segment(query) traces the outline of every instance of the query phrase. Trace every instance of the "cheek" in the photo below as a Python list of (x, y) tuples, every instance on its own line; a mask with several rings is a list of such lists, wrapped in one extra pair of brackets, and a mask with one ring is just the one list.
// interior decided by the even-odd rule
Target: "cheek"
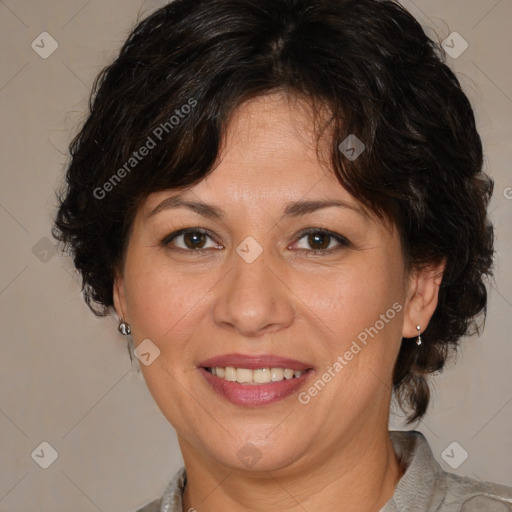
[[(403, 291), (401, 286), (400, 271), (399, 267), (393, 268), (393, 262), (372, 261), (367, 264), (355, 265), (341, 272), (331, 274), (323, 281), (316, 281), (312, 284), (304, 283), (302, 295), (306, 298), (305, 302), (315, 311), (328, 328), (335, 345), (339, 344), (341, 339), (345, 343), (356, 338), (362, 332), (378, 323), (377, 327), (382, 328), (383, 321), (385, 326), (382, 332), (399, 331), (399, 323), (400, 311), (403, 307)], [(384, 315), (384, 320), (379, 319)]]
[(322, 369), (318, 373), (318, 379), (330, 381), (320, 402), (339, 404), (332, 408), (333, 417), (339, 418), (343, 414), (357, 414), (373, 403), (383, 404), (391, 385), (393, 369), (401, 342), (401, 337), (403, 310), (403, 299), (401, 293), (400, 280), (375, 262), (374, 265), (355, 270), (334, 281), (335, 291), (327, 295), (321, 291), (327, 289), (317, 284), (308, 288), (311, 299), (309, 303), (328, 330), (323, 342)]
[(136, 254), (128, 261), (125, 269), (126, 299), (133, 332), (136, 339), (142, 339), (147, 337), (161, 343), (170, 338), (178, 340), (182, 338), (178, 335), (199, 313), (203, 303), (207, 297), (208, 291), (214, 287), (217, 279), (210, 273), (200, 273), (198, 277), (189, 272), (185, 273), (177, 271), (175, 266), (160, 259), (151, 261), (146, 258), (138, 258)]

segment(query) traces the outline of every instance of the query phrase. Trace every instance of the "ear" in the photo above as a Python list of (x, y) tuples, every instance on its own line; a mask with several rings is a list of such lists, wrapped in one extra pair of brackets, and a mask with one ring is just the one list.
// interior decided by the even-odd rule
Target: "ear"
[(120, 271), (116, 270), (114, 277), (113, 292), (113, 297), (114, 305), (117, 315), (125, 321), (129, 323), (129, 320), (126, 315), (127, 310), (125, 296), (124, 279)]
[(440, 263), (431, 265), (412, 271), (409, 280), (408, 294), (406, 301), (402, 336), (406, 338), (412, 338), (418, 335), (417, 326), (420, 326), (422, 334), (425, 330), (438, 304), (438, 294), (447, 260), (443, 259)]

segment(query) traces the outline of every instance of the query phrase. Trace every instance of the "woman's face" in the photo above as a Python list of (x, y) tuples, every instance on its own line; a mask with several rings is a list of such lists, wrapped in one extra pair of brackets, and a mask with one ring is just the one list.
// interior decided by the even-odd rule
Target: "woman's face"
[[(151, 194), (137, 212), (128, 246), (124, 267), (115, 284), (115, 308), (131, 326), (136, 348), (144, 353), (141, 365), (147, 385), (163, 413), (177, 431), (184, 456), (192, 455), (233, 468), (271, 470), (294, 467), (308, 469), (322, 463), (337, 449), (387, 430), (392, 371), (403, 335), (414, 336), (411, 326), (404, 328), (412, 282), (407, 276), (397, 233), (366, 213), (356, 199), (347, 193), (317, 157), (310, 118), (277, 95), (268, 95), (242, 105), (231, 120), (221, 161), (208, 178), (184, 193), (171, 190)], [(206, 203), (214, 208), (174, 206), (168, 199), (180, 196), (182, 202)], [(306, 202), (338, 202), (339, 206), (316, 208)], [(221, 367), (216, 376), (204, 367)], [(295, 378), (286, 369), (304, 372)], [(172, 235), (186, 227), (190, 233)], [(253, 378), (259, 383), (238, 383)]]

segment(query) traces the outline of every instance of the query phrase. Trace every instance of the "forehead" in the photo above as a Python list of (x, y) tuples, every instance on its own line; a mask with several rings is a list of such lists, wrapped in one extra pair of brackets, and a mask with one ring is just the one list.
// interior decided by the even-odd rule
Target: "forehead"
[[(255, 161), (265, 161), (267, 165), (279, 166), (281, 162), (289, 162), (296, 161), (311, 164), (316, 168), (319, 163), (319, 155), (317, 149), (326, 149), (317, 145), (316, 124), (319, 118), (326, 118), (327, 112), (314, 111), (314, 107), (304, 99), (278, 92), (254, 98), (244, 103), (237, 108), (227, 123), (226, 131), (219, 157), (219, 160), (228, 162), (239, 161), (249, 164)], [(328, 141), (328, 133), (321, 140), (324, 147)]]
[[(304, 100), (293, 99), (280, 93), (255, 98), (241, 105), (229, 119), (214, 170), (198, 184), (190, 188), (193, 194), (205, 200), (211, 199), (223, 203), (262, 201), (270, 202), (295, 201), (303, 197), (326, 198), (338, 198), (354, 204), (358, 203), (339, 183), (328, 161), (328, 155), (331, 142), (327, 133), (318, 141), (315, 122), (320, 114), (312, 112), (312, 107)], [(171, 192), (163, 191), (151, 195), (148, 199), (148, 209), (153, 207)]]

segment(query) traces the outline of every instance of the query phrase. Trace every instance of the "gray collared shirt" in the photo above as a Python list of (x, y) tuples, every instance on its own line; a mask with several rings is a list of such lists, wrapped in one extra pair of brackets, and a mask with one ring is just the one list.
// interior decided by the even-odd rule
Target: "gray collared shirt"
[[(444, 471), (435, 459), (426, 439), (419, 431), (391, 431), (390, 435), (395, 452), (406, 470), (396, 487), (393, 496), (379, 512), (512, 512), (512, 487), (485, 482), (481, 482)], [(188, 512), (182, 510), (182, 496), (186, 483), (186, 470), (183, 466), (174, 476), (165, 491), (163, 497), (148, 504), (136, 512)]]

